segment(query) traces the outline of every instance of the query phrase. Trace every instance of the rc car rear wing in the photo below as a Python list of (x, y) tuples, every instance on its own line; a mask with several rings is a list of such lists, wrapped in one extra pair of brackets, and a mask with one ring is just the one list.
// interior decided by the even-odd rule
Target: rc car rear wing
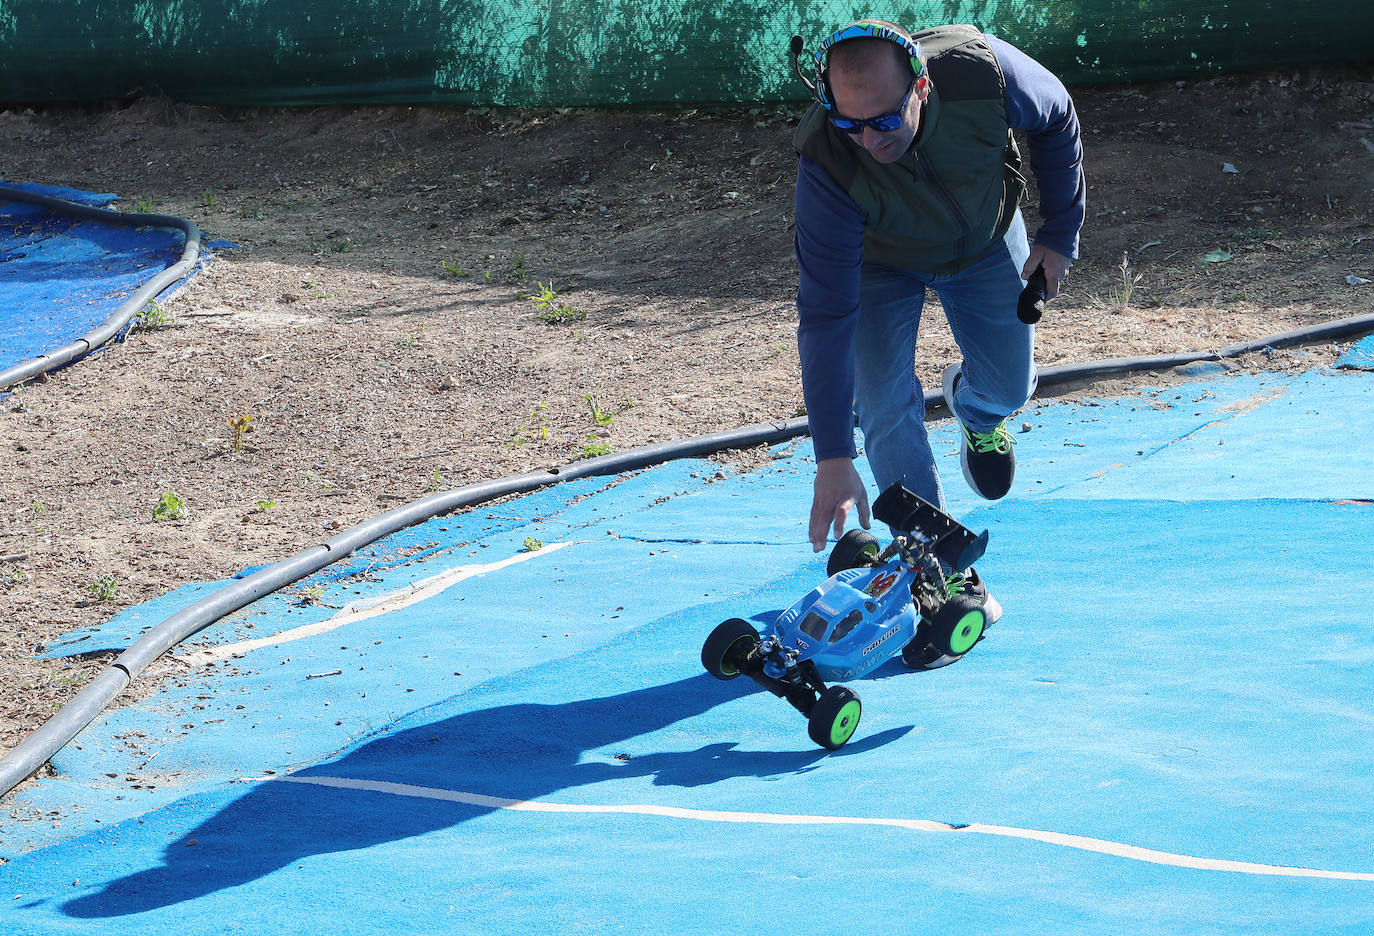
[(930, 551), (953, 570), (964, 571), (983, 556), (988, 543), (988, 531), (975, 534), (939, 509), (898, 483), (885, 490), (872, 504), (873, 516), (896, 531), (916, 536), (929, 545)]

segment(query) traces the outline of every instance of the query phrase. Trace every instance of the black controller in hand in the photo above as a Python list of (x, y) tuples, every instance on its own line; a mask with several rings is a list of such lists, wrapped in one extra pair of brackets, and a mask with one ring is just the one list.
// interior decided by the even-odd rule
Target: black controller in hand
[(1039, 321), (1043, 314), (1045, 308), (1047, 287), (1045, 273), (1043, 266), (1038, 266), (1029, 279), (1018, 300), (1017, 314), (1020, 321), (1026, 324), (1034, 324)]

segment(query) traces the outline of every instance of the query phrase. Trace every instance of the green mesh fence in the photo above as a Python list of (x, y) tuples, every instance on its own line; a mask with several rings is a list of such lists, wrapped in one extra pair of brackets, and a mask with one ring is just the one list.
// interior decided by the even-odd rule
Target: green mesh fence
[(1359, 0), (913, 0), (874, 7), (822, 0), (290, 0), (0, 0), (0, 102), (90, 100), (159, 93), (180, 100), (239, 104), (402, 103), (553, 106), (799, 101), (806, 92), (791, 75), (788, 40), (799, 33), (812, 49), (834, 27), (867, 14), (891, 19), (913, 29), (950, 22), (972, 22), (1029, 52), (1071, 84), (1124, 82), (1324, 62), (1369, 61), (1374, 28), (1374, 2)]

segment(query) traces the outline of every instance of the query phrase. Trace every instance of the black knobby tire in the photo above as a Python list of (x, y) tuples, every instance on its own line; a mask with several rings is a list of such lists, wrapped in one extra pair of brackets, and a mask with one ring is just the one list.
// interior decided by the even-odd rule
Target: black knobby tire
[(862, 529), (855, 529), (847, 532), (841, 537), (832, 550), (827, 563), (827, 575), (832, 576), (841, 571), (849, 569), (870, 567), (876, 564), (881, 549), (878, 541), (873, 535)]
[(966, 595), (955, 595), (947, 600), (936, 612), (931, 622), (931, 644), (943, 654), (962, 656), (980, 639), (986, 626), (986, 614), (981, 604), (975, 599)]
[(703, 646), (701, 655), (702, 663), (707, 672), (717, 679), (728, 680), (738, 677), (745, 660), (760, 641), (758, 633), (749, 622), (738, 618), (731, 618), (719, 624), (708, 636)]
[(858, 696), (849, 688), (842, 686), (830, 686), (819, 696), (808, 720), (808, 731), (812, 740), (823, 748), (836, 750), (844, 745), (852, 736), (860, 720), (862, 708)]

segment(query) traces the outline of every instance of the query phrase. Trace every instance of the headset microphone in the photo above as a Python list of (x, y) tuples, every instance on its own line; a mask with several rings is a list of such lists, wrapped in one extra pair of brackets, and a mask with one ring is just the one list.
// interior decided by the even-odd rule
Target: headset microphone
[(794, 61), (794, 68), (799, 78), (807, 88), (814, 100), (830, 108), (824, 97), (818, 90), (815, 84), (807, 77), (802, 68), (800, 58), (804, 52), (804, 39), (799, 35), (794, 35), (791, 39), (789, 49)]

